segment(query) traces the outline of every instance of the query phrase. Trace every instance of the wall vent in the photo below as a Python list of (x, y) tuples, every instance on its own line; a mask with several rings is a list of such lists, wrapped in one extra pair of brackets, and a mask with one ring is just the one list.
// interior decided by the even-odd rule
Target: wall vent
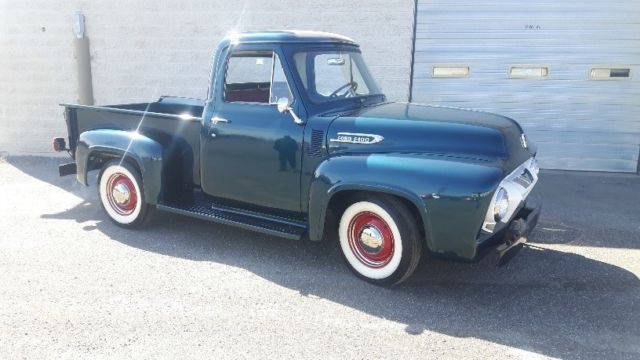
[(623, 68), (605, 67), (600, 68), (590, 68), (589, 78), (592, 80), (602, 80), (623, 79), (627, 79), (631, 77), (631, 73), (630, 68)]
[(465, 78), (469, 77), (470, 71), (469, 66), (463, 65), (436, 65), (432, 67), (432, 78)]
[(514, 66), (510, 66), (509, 71), (509, 78), (514, 79), (543, 79), (549, 77), (549, 68), (545, 66), (539, 66), (518, 65)]

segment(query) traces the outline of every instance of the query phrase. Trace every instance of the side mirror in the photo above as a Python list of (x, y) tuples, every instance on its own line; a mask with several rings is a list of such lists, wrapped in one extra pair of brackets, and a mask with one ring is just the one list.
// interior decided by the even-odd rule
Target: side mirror
[(278, 99), (276, 103), (277, 109), (280, 113), (289, 112), (291, 115), (295, 123), (299, 125), (304, 123), (295, 113), (290, 105), (290, 101), (287, 97), (282, 97)]
[(277, 104), (277, 110), (281, 113), (283, 113), (291, 109), (290, 106), (290, 101), (288, 98), (284, 97), (280, 97), (277, 101), (276, 106)]

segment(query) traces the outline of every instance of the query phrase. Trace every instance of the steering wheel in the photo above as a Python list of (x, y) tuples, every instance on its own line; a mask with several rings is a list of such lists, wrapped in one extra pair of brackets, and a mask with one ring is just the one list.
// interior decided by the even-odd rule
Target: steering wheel
[[(348, 83), (345, 83), (347, 84), (341, 86), (329, 95), (330, 98), (338, 97), (338, 93), (348, 88), (352, 88), (350, 89), (355, 92), (356, 91), (358, 87), (358, 83), (354, 82), (356, 81), (352, 81)], [(341, 96), (345, 98), (348, 92), (344, 92), (346, 93)]]

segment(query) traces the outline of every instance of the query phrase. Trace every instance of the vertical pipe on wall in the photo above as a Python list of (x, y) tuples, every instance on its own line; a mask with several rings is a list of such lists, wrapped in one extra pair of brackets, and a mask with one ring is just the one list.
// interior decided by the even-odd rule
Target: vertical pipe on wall
[(413, 91), (414, 66), (415, 59), (415, 55), (416, 33), (417, 24), (418, 0), (414, 0), (413, 23), (413, 30), (412, 34), (413, 36), (412, 40), (411, 55), (410, 71), (409, 88), (409, 94), (408, 101), (412, 103)]
[(75, 34), (74, 43), (78, 84), (78, 103), (85, 105), (93, 105), (94, 103), (92, 82), (91, 67), (90, 46), (88, 37), (85, 34), (85, 17), (78, 11), (74, 16), (73, 29)]

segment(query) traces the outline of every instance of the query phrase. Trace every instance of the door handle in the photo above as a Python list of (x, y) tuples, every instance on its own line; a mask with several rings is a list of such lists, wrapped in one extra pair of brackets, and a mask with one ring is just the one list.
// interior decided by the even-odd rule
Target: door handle
[(230, 121), (226, 119), (217, 117), (213, 117), (211, 121), (213, 125), (216, 125), (220, 123), (230, 123)]

